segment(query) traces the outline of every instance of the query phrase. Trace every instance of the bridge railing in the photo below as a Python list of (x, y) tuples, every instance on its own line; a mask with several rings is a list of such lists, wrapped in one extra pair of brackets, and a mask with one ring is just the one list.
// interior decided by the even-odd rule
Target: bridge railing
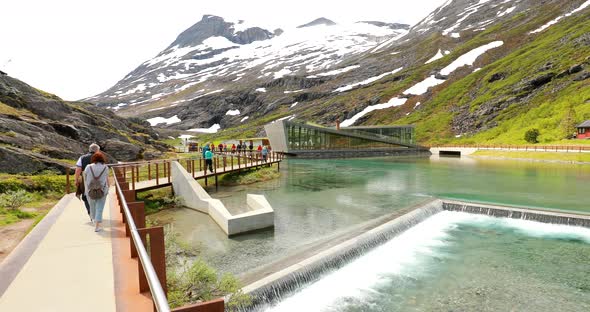
[[(125, 227), (126, 236), (130, 238), (130, 253), (132, 258), (137, 258), (139, 293), (149, 292), (153, 303), (154, 311), (163, 312), (171, 311), (167, 298), (167, 285), (164, 234), (164, 229), (160, 226), (146, 228), (145, 203), (136, 201), (136, 192), (128, 189), (128, 185), (120, 183), (124, 180), (121, 168), (112, 168), (115, 184), (117, 200)], [(224, 299), (220, 298), (215, 300), (189, 305), (171, 310), (175, 312), (224, 312)]]
[(554, 152), (558, 151), (573, 152), (590, 152), (590, 146), (566, 145), (545, 145), (547, 146), (539, 145), (478, 145), (456, 144), (440, 144), (438, 145), (425, 145), (425, 147), (432, 148), (474, 148), (488, 150), (503, 150), (526, 151), (541, 151)]

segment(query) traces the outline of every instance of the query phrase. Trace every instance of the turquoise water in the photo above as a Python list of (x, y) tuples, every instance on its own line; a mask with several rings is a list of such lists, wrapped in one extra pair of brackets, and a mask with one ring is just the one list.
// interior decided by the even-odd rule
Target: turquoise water
[(287, 297), (277, 304), (261, 309), (274, 312), (295, 311), (534, 311), (544, 312), (565, 311), (590, 311), (590, 229), (537, 223), (528, 221), (497, 218), (453, 212), (442, 212), (433, 216), (388, 242), (338, 270), (327, 274), (314, 283)]
[(281, 163), (281, 178), (274, 181), (232, 188), (222, 188), (216, 193), (212, 187), (208, 190), (213, 197), (219, 198), (230, 208), (238, 209), (245, 204), (246, 193), (264, 194), (275, 210), (275, 229), (228, 239), (208, 216), (188, 209), (180, 209), (165, 211), (152, 217), (166, 223), (172, 223), (183, 239), (201, 250), (201, 256), (220, 271), (241, 274), (290, 256), (300, 250), (347, 232), (353, 228), (380, 217), (436, 197), (519, 206), (523, 206), (565, 210), (590, 213), (587, 197), (590, 180), (590, 166), (533, 162), (503, 161), (432, 157), (418, 160), (389, 158), (336, 160), (289, 160)]

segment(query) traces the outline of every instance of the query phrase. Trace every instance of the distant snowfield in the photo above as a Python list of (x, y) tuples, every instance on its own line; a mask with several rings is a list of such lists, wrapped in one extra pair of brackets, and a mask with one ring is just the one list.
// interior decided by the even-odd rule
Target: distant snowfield
[(222, 128), (221, 127), (219, 124), (215, 124), (208, 128), (195, 128), (187, 130), (188, 131), (192, 132), (207, 133), (215, 133)]
[(543, 31), (550, 27), (551, 26), (558, 23), (561, 19), (568, 17), (580, 11), (581, 11), (590, 6), (590, 0), (585, 2), (581, 5), (581, 6), (574, 10), (564, 15), (560, 16), (559, 16), (553, 20), (552, 20), (539, 28), (535, 30), (530, 32), (530, 34), (538, 33)]
[(151, 126), (155, 126), (159, 124), (165, 123), (165, 124), (169, 125), (181, 122), (177, 115), (175, 115), (169, 118), (160, 117), (156, 117), (148, 119), (147, 120), (150, 124)]
[(362, 117), (369, 113), (373, 111), (378, 110), (399, 106), (403, 105), (408, 99), (394, 97), (386, 103), (367, 106), (364, 110), (356, 114), (349, 119), (347, 119), (341, 123), (341, 126), (346, 127), (351, 126)]
[(226, 115), (235, 116), (240, 115), (240, 111), (236, 109), (237, 110), (228, 110), (226, 113)]

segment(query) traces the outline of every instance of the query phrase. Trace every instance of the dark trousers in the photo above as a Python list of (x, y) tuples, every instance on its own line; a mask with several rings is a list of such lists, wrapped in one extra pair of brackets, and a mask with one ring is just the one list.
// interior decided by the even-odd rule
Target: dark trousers
[(88, 214), (89, 216), (90, 214), (90, 208), (89, 203), (87, 199), (86, 195), (82, 194), (82, 196), (81, 196), (83, 201)]
[(213, 172), (212, 163), (212, 159), (207, 159), (205, 160), (206, 164), (206, 168), (209, 168), (210, 172)]

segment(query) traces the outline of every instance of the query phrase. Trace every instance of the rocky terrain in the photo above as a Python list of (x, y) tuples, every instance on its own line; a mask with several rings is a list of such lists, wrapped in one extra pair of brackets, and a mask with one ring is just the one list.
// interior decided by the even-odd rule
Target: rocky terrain
[(71, 166), (71, 161), (86, 153), (89, 145), (95, 141), (106, 152), (112, 162), (151, 158), (161, 154), (167, 147), (155, 142), (159, 135), (142, 119), (127, 119), (117, 116), (112, 112), (87, 103), (67, 102), (54, 95), (43, 92), (7, 75), (0, 74), (0, 172), (9, 173), (36, 173), (46, 170), (54, 170), (63, 172), (65, 167)]
[(154, 58), (145, 62), (110, 89), (88, 100), (123, 115), (137, 114), (159, 127), (179, 129), (193, 133), (222, 131), (219, 136), (260, 135), (265, 123), (281, 118), (300, 119), (330, 126), (338, 119), (345, 125), (416, 124), (418, 139), (423, 143), (463, 142), (468, 143), (523, 143), (523, 132), (532, 127), (540, 129), (542, 142), (556, 142), (565, 138), (572, 129), (562, 126), (564, 115), (572, 111), (577, 121), (590, 119), (590, 63), (590, 0), (559, 1), (555, 0), (449, 0), (413, 27), (386, 22), (368, 21), (342, 26), (326, 18), (321, 18), (294, 29), (270, 31), (242, 23), (225, 22), (221, 17), (207, 16), (184, 32), (167, 48)]

